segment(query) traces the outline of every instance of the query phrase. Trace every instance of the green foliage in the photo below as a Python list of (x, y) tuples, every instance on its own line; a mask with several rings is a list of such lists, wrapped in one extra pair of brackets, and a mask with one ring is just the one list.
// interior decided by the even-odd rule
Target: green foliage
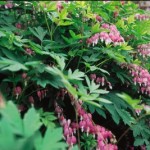
[(22, 64), (14, 60), (8, 59), (1, 57), (0, 64), (1, 70), (8, 70), (14, 72), (21, 70), (27, 70), (27, 67), (26, 67)]
[[(28, 111), (25, 115), (23, 121), (24, 136), (26, 137), (30, 137), (31, 136), (40, 128), (41, 124), (39, 120), (39, 118), (40, 118), (38, 113), (37, 115), (34, 109), (35, 108), (32, 108), (29, 110)], [(34, 117), (34, 121), (33, 119)], [(30, 123), (30, 127), (29, 125)]]
[(46, 127), (51, 127), (49, 128), (55, 127), (55, 123), (52, 121), (55, 121), (57, 119), (54, 115), (54, 113), (50, 112), (45, 112), (41, 109), (39, 110), (41, 121)]
[(83, 80), (82, 77), (84, 77), (84, 72), (82, 72), (77, 69), (73, 72), (72, 72), (70, 68), (68, 71), (68, 79), (71, 80)]
[[(85, 149), (85, 150), (90, 150), (91, 148), (94, 148), (96, 146), (96, 142), (92, 135), (87, 136), (86, 134), (83, 134), (83, 136), (81, 138), (83, 140), (83, 142), (81, 142), (81, 146), (83, 149)], [(86, 140), (85, 139), (86, 139)], [(85, 141), (84, 141), (85, 140)]]
[(42, 27), (38, 26), (40, 27), (33, 29), (29, 27), (29, 29), (33, 34), (34, 35), (42, 42), (47, 32), (48, 31), (44, 31)]
[(148, 147), (150, 143), (149, 144), (150, 136), (149, 126), (145, 124), (145, 120), (141, 119), (143, 120), (138, 121), (138, 123), (134, 125), (133, 125), (131, 129), (133, 130), (133, 134), (135, 139), (134, 144), (136, 146), (144, 145), (144, 144)]
[[(15, 105), (10, 101), (5, 109), (1, 109), (0, 114), (1, 112), (2, 117), (1, 119), (5, 121), (3, 122), (7, 122), (7, 125), (8, 123), (11, 129), (12, 127), (11, 131), (12, 130), (11, 132), (15, 134), (17, 134), (22, 135), (24, 131), (23, 132), (23, 127), (21, 117), (20, 119), (20, 114)], [(1, 123), (3, 123), (2, 120)], [(8, 128), (4, 129), (5, 130)]]
[(40, 128), (42, 124), (40, 120), (40, 116), (37, 112), (33, 107), (28, 110), (23, 119), (20, 116), (20, 114), (16, 106), (10, 101), (8, 103), (4, 108), (0, 110), (1, 117), (0, 122), (0, 144), (1, 150), (6, 150), (10, 149), (14, 150), (18, 149), (19, 150), (23, 150), (27, 149), (32, 150), (34, 149), (39, 150), (48, 150), (49, 148), (58, 149), (66, 149), (66, 144), (62, 142), (61, 141), (62, 137), (61, 136), (62, 129), (60, 128), (48, 128), (45, 133), (43, 137), (42, 136), (38, 129)]
[[(83, 106), (87, 107), (87, 110), (92, 113), (96, 112), (107, 120), (107, 114), (109, 113), (118, 128), (121, 121), (133, 131), (134, 146), (140, 146), (144, 144), (149, 148), (150, 134), (148, 130), (149, 108), (144, 109), (145, 104), (150, 105), (148, 96), (137, 92), (139, 87), (132, 82), (133, 77), (128, 74), (127, 70), (121, 68), (120, 63), (137, 64), (148, 70), (150, 69), (149, 63), (149, 59), (142, 58), (137, 50), (137, 46), (141, 44), (147, 44), (150, 40), (150, 20), (145, 20), (141, 21), (135, 18), (135, 14), (145, 14), (145, 11), (139, 9), (135, 3), (126, 1), (124, 5), (119, 1), (112, 1), (107, 3), (102, 1), (72, 1), (68, 3), (62, 1), (60, 9), (57, 2), (31, 1), (12, 1), (13, 7), (6, 9), (7, 2), (0, 1), (0, 79), (1, 77), (0, 86), (1, 90), (8, 101), (10, 99), (19, 106), (25, 106), (25, 110), (21, 110), (24, 114), (22, 119), (17, 109), (13, 103), (9, 101), (4, 109), (0, 109), (1, 118), (0, 119), (0, 146), (2, 150), (16, 149), (24, 150), (28, 149), (31, 150), (66, 149), (66, 144), (62, 143), (61, 129), (57, 127), (56, 118), (52, 112), (54, 109), (52, 105), (57, 98), (57, 91), (63, 88), (77, 100), (82, 100)], [(105, 23), (111, 25), (115, 25), (120, 35), (124, 38), (125, 42), (117, 45), (107, 44), (100, 40), (93, 46), (87, 43), (87, 39), (98, 33), (104, 32), (109, 33), (109, 30), (101, 27)], [(88, 149), (95, 146), (94, 138), (83, 135), (81, 145), (83, 149)], [(104, 85), (97, 82), (97, 77), (105, 77)], [(96, 79), (91, 79), (89, 74), (96, 74)], [(134, 110), (141, 110), (139, 117)], [(96, 16), (100, 16), (102, 21), (97, 20)], [(19, 92), (15, 89), (18, 87), (22, 88)], [(41, 97), (37, 94), (39, 91), (43, 94)], [(29, 101), (32, 95), (34, 102)], [(43, 126), (46, 131), (40, 130)], [(112, 89), (108, 86), (111, 82)], [(117, 12), (118, 16), (113, 16)], [(35, 111), (36, 107), (40, 111)]]
[[(111, 104), (104, 104), (104, 106), (109, 112), (112, 116), (112, 117), (116, 124), (119, 124), (120, 120), (121, 119), (124, 123), (129, 125), (129, 126), (136, 121), (135, 120), (133, 117), (134, 116), (131, 116), (130, 112), (127, 111), (127, 108), (130, 108), (132, 111), (132, 108), (124, 101), (118, 97), (116, 93), (110, 93), (106, 95), (106, 98), (110, 100), (113, 103)], [(120, 97), (122, 96), (123, 98), (122, 94)]]
[(128, 95), (124, 93), (122, 94), (117, 94), (117, 95), (126, 101), (132, 108), (137, 109), (142, 109), (143, 107), (144, 106), (140, 106), (140, 100), (138, 99), (133, 99)]

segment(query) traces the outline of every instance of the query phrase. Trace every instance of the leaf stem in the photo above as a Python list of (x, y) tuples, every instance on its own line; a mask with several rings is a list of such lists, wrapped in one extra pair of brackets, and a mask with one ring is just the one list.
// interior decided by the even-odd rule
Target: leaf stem
[(44, 13), (44, 15), (47, 27), (49, 32), (50, 38), (52, 41), (52, 36), (50, 28), (47, 20), (45, 11), (43, 11)]
[(77, 66), (77, 70), (79, 67), (80, 63), (82, 56), (82, 54), (79, 58), (78, 65)]
[(126, 131), (125, 129), (125, 132), (121, 135), (117, 141), (117, 144), (120, 142), (123, 137), (127, 134), (130, 129), (130, 126), (129, 129), (128, 127)]
[(37, 89), (25, 96), (25, 98), (36, 92), (40, 90), (43, 90), (45, 88), (41, 88)]
[[(97, 65), (95, 66), (98, 67), (104, 63), (110, 60), (112, 58), (109, 58), (101, 62)], [(92, 70), (88, 70), (88, 71), (85, 72), (87, 73), (91, 71)]]
[(27, 89), (32, 85), (34, 84), (32, 83), (27, 86), (24, 86), (24, 87), (20, 96), (19, 95), (18, 104), (20, 102), (22, 97), (23, 97), (26, 90)]
[(97, 67), (106, 62), (110, 60), (112, 58), (109, 58), (101, 62), (97, 65), (95, 66)]

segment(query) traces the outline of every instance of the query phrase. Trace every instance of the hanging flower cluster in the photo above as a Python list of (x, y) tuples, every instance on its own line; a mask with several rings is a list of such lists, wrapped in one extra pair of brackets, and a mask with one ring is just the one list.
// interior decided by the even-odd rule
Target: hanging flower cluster
[(141, 112), (141, 109), (135, 109), (136, 114), (139, 116)]
[(16, 23), (15, 27), (16, 25), (16, 28), (21, 29), (22, 29), (22, 24), (20, 23)]
[(125, 63), (121, 64), (122, 69), (123, 68), (127, 68), (129, 71), (129, 72), (133, 78), (133, 81), (136, 86), (138, 84), (140, 88), (139, 92), (140, 91), (143, 95), (143, 93), (150, 96), (150, 75), (148, 71), (148, 70), (145, 69), (135, 64), (127, 64)]
[(141, 115), (142, 109), (145, 111), (147, 112), (145, 113), (150, 113), (150, 105), (144, 104), (142, 104), (142, 106), (143, 108), (136, 109), (135, 110), (136, 113), (139, 117), (140, 113)]
[(23, 78), (21, 79), (26, 79), (27, 77), (27, 73), (23, 72), (25, 73), (22, 73), (21, 77)]
[(150, 44), (141, 44), (143, 45), (139, 45), (137, 48), (137, 50), (139, 54), (140, 55), (144, 58), (146, 58), (150, 56)]
[(34, 100), (33, 96), (29, 96), (28, 100), (30, 104), (34, 104)]
[(94, 34), (92, 37), (88, 38), (86, 42), (87, 42), (88, 46), (92, 44), (94, 46), (95, 44), (96, 46), (99, 41), (100, 40), (101, 42), (105, 42), (106, 46), (107, 45), (111, 43), (115, 46), (120, 45), (123, 43), (124, 43), (124, 39), (120, 34), (120, 33), (117, 29), (115, 25), (104, 24), (103, 23), (101, 27), (105, 29), (108, 29), (109, 32), (102, 32)]
[(150, 105), (146, 105), (145, 103), (144, 108), (144, 109), (148, 114), (150, 111)]
[(97, 17), (95, 17), (98, 22), (101, 22), (102, 21), (102, 17), (98, 15), (95, 16)]
[(11, 9), (13, 6), (12, 2), (8, 2), (8, 3), (4, 5), (5, 9)]
[(37, 91), (37, 95), (40, 101), (44, 98), (45, 98), (47, 94), (47, 90), (45, 89), (41, 90), (39, 90)]
[(63, 128), (63, 134), (66, 141), (69, 146), (69, 150), (70, 149), (74, 146), (73, 145), (77, 143), (77, 133), (81, 132), (80, 133), (82, 134), (83, 132), (87, 134), (88, 137), (90, 133), (97, 142), (96, 150), (102, 150), (100, 149), (107, 150), (118, 150), (117, 146), (115, 145), (116, 141), (115, 137), (112, 133), (112, 132), (99, 125), (95, 125), (92, 120), (92, 116), (91, 114), (86, 112), (84, 108), (82, 106), (82, 102), (80, 99), (79, 101), (75, 99), (74, 98), (71, 94), (68, 93), (71, 103), (74, 107), (77, 115), (78, 120), (77, 120), (73, 122), (69, 119), (68, 120), (64, 117), (63, 110), (58, 104), (55, 100), (55, 104), (54, 102), (55, 110), (55, 112), (57, 115), (60, 123)]
[(63, 10), (62, 1), (57, 1), (57, 6), (56, 4), (58, 12), (61, 12), (62, 8)]
[(34, 51), (29, 48), (26, 48), (25, 51), (26, 54), (31, 56), (32, 55), (34, 54)]
[(15, 97), (16, 95), (16, 99), (18, 99), (19, 95), (21, 95), (22, 91), (22, 88), (20, 86), (16, 86), (14, 89), (14, 92), (13, 90)]
[(27, 108), (25, 105), (21, 104), (17, 106), (20, 113), (21, 112), (22, 112), (26, 110)]
[(90, 77), (90, 79), (95, 81), (95, 83), (99, 84), (101, 86), (106, 86), (107, 87), (108, 85), (109, 89), (112, 89), (112, 86), (110, 82), (108, 81), (103, 77), (97, 77), (96, 74), (91, 74)]
[(140, 21), (145, 20), (149, 20), (150, 18), (150, 16), (149, 16), (145, 14), (137, 14), (135, 15), (135, 19), (136, 19)]

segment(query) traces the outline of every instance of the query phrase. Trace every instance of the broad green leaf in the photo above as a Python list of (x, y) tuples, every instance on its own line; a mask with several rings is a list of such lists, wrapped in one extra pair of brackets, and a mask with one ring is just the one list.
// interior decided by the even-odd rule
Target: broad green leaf
[(131, 128), (133, 131), (133, 135), (135, 138), (141, 136), (139, 137), (144, 136), (146, 137), (148, 133), (149, 136), (150, 135), (149, 126), (144, 123), (146, 122), (142, 120), (140, 121), (136, 124), (131, 127)]
[(110, 104), (108, 105), (104, 105), (108, 111), (109, 111), (112, 116), (112, 117), (116, 124), (119, 124), (120, 118), (120, 117), (117, 112), (114, 108), (114, 106)]
[(35, 53), (43, 55), (42, 47), (40, 45), (30, 41), (29, 43), (32, 50), (36, 52)]
[(17, 144), (15, 146), (16, 149), (19, 150), (28, 150), (26, 149), (30, 150), (33, 150), (34, 147), (33, 138), (37, 138), (35, 137), (30, 137), (28, 138), (21, 138), (16, 141)]
[(8, 58), (11, 60), (18, 60), (18, 56), (17, 58), (18, 55), (16, 55), (9, 50), (5, 49), (2, 49), (3, 54)]
[(8, 70), (14, 72), (18, 71), (24, 69), (22, 70), (27, 70), (27, 68), (21, 64), (17, 63), (15, 64), (7, 66), (9, 67), (5, 67), (1, 70)]
[[(140, 102), (141, 101), (137, 99), (133, 99), (128, 95), (124, 93), (122, 94), (116, 94), (123, 99), (130, 105), (131, 105), (135, 110), (137, 106), (138, 106)], [(142, 106), (141, 107), (142, 109)]]
[(79, 92), (85, 95), (87, 95), (87, 87), (85, 87), (80, 81), (77, 85), (78, 87), (78, 91), (81, 91)]
[(70, 21), (65, 21), (61, 20), (60, 22), (59, 20), (58, 26), (68, 26), (72, 24), (74, 24), (74, 22)]
[(140, 138), (136, 138), (134, 142), (134, 146), (139, 146), (144, 144), (144, 142), (145, 144), (144, 139)]
[(67, 17), (68, 13), (66, 8), (62, 9), (62, 10), (59, 14), (59, 16), (60, 20), (67, 19)]
[(98, 93), (96, 92), (97, 90), (100, 86), (100, 85), (95, 84), (94, 80), (93, 79), (91, 82), (91, 85), (89, 87), (90, 93)]
[(93, 114), (95, 111), (95, 107), (92, 105), (88, 105), (88, 107), (91, 113)]
[(103, 98), (98, 98), (97, 100), (100, 102), (109, 104), (113, 103), (111, 101)]
[(95, 66), (91, 66), (89, 65), (91, 71), (99, 70), (97, 69), (99, 68)]
[(22, 135), (23, 133), (23, 131), (22, 120), (21, 120), (19, 111), (16, 106), (11, 102), (13, 101), (9, 101), (6, 106), (5, 108), (1, 109), (0, 108), (0, 112), (5, 119), (10, 125), (12, 128), (12, 132), (16, 133), (14, 134), (18, 134)]
[(78, 96), (76, 89), (70, 84), (70, 83), (67, 79), (67, 77), (62, 73), (63, 72), (58, 69), (59, 68), (53, 67), (45, 67), (45, 71), (49, 73), (55, 77), (54, 79), (57, 81), (58, 80), (60, 81), (56, 84), (55, 82), (51, 81), (51, 85), (57, 88), (60, 87), (65, 87), (76, 99)]
[(84, 102), (86, 102), (88, 104), (92, 105), (97, 108), (100, 108), (101, 110), (102, 106), (101, 105), (93, 101), (88, 100), (84, 100)]
[(64, 87), (64, 83), (62, 81), (62, 77), (64, 77), (62, 73), (58, 68), (54, 67), (45, 67), (45, 71), (50, 74), (53, 78), (54, 79), (50, 81), (50, 84), (56, 88), (63, 87)]
[(148, 150), (150, 150), (150, 145), (147, 145), (146, 148)]
[(71, 150), (78, 150), (79, 149), (77, 145), (73, 146), (73, 149)]
[(90, 101), (97, 100), (97, 99), (99, 96), (99, 94), (88, 94), (86, 95), (81, 95), (81, 100), (88, 101)]
[(62, 57), (56, 56), (53, 58), (55, 58), (61, 70), (64, 70), (65, 66), (65, 59)]
[(103, 109), (97, 108), (96, 107), (96, 112), (100, 115), (106, 119), (106, 116), (105, 111), (101, 110)]
[(81, 37), (81, 34), (76, 35), (72, 30), (69, 30), (69, 32), (73, 39), (78, 40), (76, 39), (81, 39), (82, 35)]
[(34, 29), (30, 27), (29, 28), (30, 31), (39, 39), (41, 40), (39, 41), (43, 41), (44, 38), (47, 33), (47, 31), (46, 31), (41, 27), (40, 26), (36, 28), (36, 26)]
[(30, 62), (26, 62), (25, 65), (28, 66), (33, 66), (31, 67), (36, 66), (37, 66), (41, 64), (43, 62), (39, 61), (28, 61)]
[(35, 132), (37, 133), (33, 136), (35, 137), (33, 142), (34, 144), (34, 148), (35, 146), (36, 150), (41, 150), (42, 142), (43, 139), (41, 134), (39, 130), (38, 132)]
[(117, 109), (119, 108), (115, 107), (116, 110), (122, 119), (124, 123), (129, 125), (130, 126), (132, 122), (133, 124), (135, 120), (134, 119), (129, 112), (126, 111), (122, 109)]
[(128, 24), (134, 23), (135, 21), (135, 16), (133, 15), (130, 16), (126, 19), (128, 20)]
[(97, 23), (96, 24), (92, 26), (91, 32), (94, 33), (100, 32), (100, 25), (101, 24)]
[(3, 150), (8, 150), (12, 149), (10, 150), (15, 150), (15, 143), (16, 145), (15, 141), (15, 138), (13, 134), (14, 132), (9, 121), (8, 120), (4, 118), (3, 120), (3, 117), (0, 121), (0, 149)]
[[(55, 87), (53, 84), (53, 81), (52, 83), (50, 77), (49, 79), (44, 77), (39, 77), (41, 78), (34, 78), (34, 80), (38, 81), (36, 82), (38, 86), (39, 85), (44, 88), (49, 84), (51, 84)], [(54, 83), (57, 84), (59, 83)]]
[(127, 43), (123, 44), (120, 46), (121, 51), (122, 50), (132, 50), (133, 48), (131, 46), (127, 45)]
[(103, 73), (105, 73), (109, 75), (110, 75), (108, 71), (105, 70), (94, 65), (95, 66), (90, 65), (89, 63), (85, 63), (86, 67), (91, 69), (90, 70), (90, 71), (94, 71), (98, 70)]
[(50, 149), (55, 150), (62, 149), (60, 150), (65, 150), (67, 145), (66, 144), (66, 143), (61, 141), (62, 139), (62, 135), (61, 137), (62, 133), (62, 128), (48, 128), (46, 131), (42, 144), (41, 149), (39, 150), (48, 150)]
[(73, 73), (71, 69), (69, 69), (68, 72), (68, 76), (67, 76), (69, 80), (83, 80), (84, 74), (85, 73), (78, 70), (80, 69), (76, 69)]
[(40, 127), (41, 126), (40, 117), (39, 115), (34, 108), (30, 108), (32, 109), (29, 109), (27, 113), (26, 112), (25, 116), (23, 120), (24, 134), (26, 137), (29, 137), (33, 135), (34, 133), (35, 135), (35, 133)]
[(28, 70), (28, 68), (24, 66), (24, 65), (17, 61), (9, 59), (7, 59), (3, 57), (1, 57), (0, 64), (0, 68), (2, 68), (2, 70), (7, 70), (15, 72), (15, 71), (24, 70)]
[(83, 59), (87, 62), (94, 62), (99, 61), (99, 53), (93, 53), (90, 57), (85, 55), (86, 56), (82, 56)]
[(0, 31), (0, 38), (5, 36), (7, 35), (3, 33), (5, 32)]
[(116, 24), (116, 26), (121, 28), (126, 29), (127, 27), (125, 24), (123, 19), (120, 19)]
[(99, 70), (103, 73), (105, 73), (109, 75), (110, 75), (109, 72), (101, 68), (98, 68), (98, 70)]
[(90, 87), (90, 83), (91, 84), (89, 79), (87, 75), (85, 77), (87, 85), (89, 86), (87, 87)]
[(56, 10), (57, 6), (55, 5), (58, 4), (54, 1), (55, 2), (51, 1), (52, 2), (44, 1), (39, 1), (39, 2), (43, 8), (44, 10), (45, 8), (45, 4), (46, 6), (46, 11), (49, 11), (47, 12), (52, 11)]

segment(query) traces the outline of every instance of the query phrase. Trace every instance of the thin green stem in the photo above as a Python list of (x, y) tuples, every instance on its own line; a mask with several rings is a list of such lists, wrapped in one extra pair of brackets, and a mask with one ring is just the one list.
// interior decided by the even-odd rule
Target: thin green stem
[[(109, 59), (107, 59), (103, 61), (96, 65), (96, 67), (98, 67), (111, 59), (110, 57)], [(86, 73), (90, 72), (92, 70), (88, 70)]]
[(54, 29), (52, 34), (54, 34), (58, 26), (57, 25)]
[(27, 95), (26, 94), (25, 98), (34, 93), (40, 90), (43, 90), (45, 88), (41, 88), (36, 90), (35, 90)]
[(120, 142), (123, 137), (127, 134), (130, 129), (130, 128), (131, 127), (127, 128), (127, 131), (126, 129), (124, 133), (123, 131), (123, 133), (119, 138), (117, 141), (117, 144)]
[(19, 103), (22, 97), (23, 97), (26, 90), (28, 88), (32, 85), (34, 84), (32, 83), (29, 85), (24, 87), (22, 92), (21, 95), (20, 95), (18, 100), (17, 103)]
[(82, 56), (83, 55), (80, 55), (78, 63), (77, 68), (79, 68), (80, 63)]
[(73, 57), (71, 57), (67, 64), (66, 63), (65, 70), (67, 68), (69, 64), (73, 59)]
[(101, 62), (97, 65), (96, 64), (97, 67), (103, 64), (111, 59), (112, 58), (109, 58)]
[(52, 36), (51, 32), (47, 19), (45, 11), (43, 11), (44, 13), (44, 15), (46, 23), (50, 37), (51, 41), (52, 40)]

